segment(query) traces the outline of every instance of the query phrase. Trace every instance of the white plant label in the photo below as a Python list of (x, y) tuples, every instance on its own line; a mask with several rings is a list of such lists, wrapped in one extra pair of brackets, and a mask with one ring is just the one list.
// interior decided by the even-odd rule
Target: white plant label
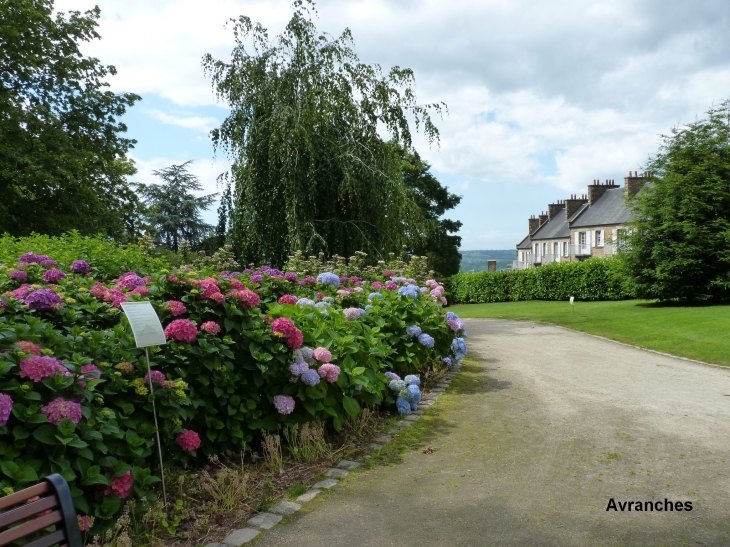
[(135, 340), (136, 346), (140, 348), (158, 345), (166, 345), (166, 339), (162, 325), (151, 302), (147, 301), (140, 302), (124, 302), (120, 304), (130, 323)]

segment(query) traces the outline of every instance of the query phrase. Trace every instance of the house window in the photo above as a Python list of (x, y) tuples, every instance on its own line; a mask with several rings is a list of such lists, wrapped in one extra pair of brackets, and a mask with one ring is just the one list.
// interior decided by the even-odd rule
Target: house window
[(563, 256), (568, 256), (568, 244), (567, 242), (563, 242)]
[(595, 239), (596, 247), (603, 247), (604, 243), (603, 238), (603, 231), (601, 230), (596, 230), (595, 235)]
[(586, 232), (579, 232), (579, 236), (578, 241), (579, 245), (584, 246), (586, 245)]

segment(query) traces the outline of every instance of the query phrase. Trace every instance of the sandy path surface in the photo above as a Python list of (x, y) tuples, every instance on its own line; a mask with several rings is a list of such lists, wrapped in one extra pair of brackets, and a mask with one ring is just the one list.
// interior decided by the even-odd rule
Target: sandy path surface
[[(619, 546), (730, 545), (730, 437), (730, 370), (706, 366), (640, 350), (552, 326), (503, 320), (467, 319), (471, 363), (464, 366), (448, 393), (434, 405), (433, 434), (427, 440), (436, 453), (411, 452), (400, 465), (376, 468), (345, 480), (324, 500), (311, 502), (290, 522), (265, 533), (256, 546), (396, 546), (417, 545), (470, 546)], [(692, 502), (693, 511), (605, 511), (611, 497), (617, 502)]]

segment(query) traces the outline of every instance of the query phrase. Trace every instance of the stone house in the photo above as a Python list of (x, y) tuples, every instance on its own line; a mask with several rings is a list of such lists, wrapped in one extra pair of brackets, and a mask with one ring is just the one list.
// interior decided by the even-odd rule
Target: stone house
[(612, 256), (620, 243), (622, 233), (631, 219), (631, 210), (627, 202), (633, 196), (637, 194), (649, 178), (648, 174), (638, 175), (630, 172), (623, 189), (612, 180), (607, 180), (603, 183), (594, 180), (587, 188), (587, 193), (581, 196), (572, 195), (567, 199), (548, 205), (548, 210), (537, 217), (531, 216), (529, 220), (528, 234), (517, 246), (518, 260), (513, 263), (512, 269), (525, 269), (556, 262), (584, 260), (591, 257)]

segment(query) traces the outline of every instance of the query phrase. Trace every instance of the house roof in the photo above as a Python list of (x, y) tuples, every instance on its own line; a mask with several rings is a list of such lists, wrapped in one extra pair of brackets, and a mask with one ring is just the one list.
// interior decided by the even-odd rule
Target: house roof
[(589, 206), (586, 202), (585, 204), (581, 205), (579, 209), (576, 210), (573, 214), (568, 220), (569, 224), (575, 221)]
[(530, 249), (532, 248), (531, 237), (532, 236), (528, 235), (517, 245), (517, 249)]
[(627, 206), (625, 200), (625, 188), (608, 189), (604, 193), (594, 204), (582, 211), (574, 215), (574, 220), (571, 219), (571, 228), (575, 228), (608, 225), (623, 224), (631, 221), (631, 210)]
[(562, 209), (551, 219), (540, 227), (531, 237), (533, 241), (536, 240), (545, 240), (565, 238), (570, 238), (570, 227), (566, 218), (564, 209)]

